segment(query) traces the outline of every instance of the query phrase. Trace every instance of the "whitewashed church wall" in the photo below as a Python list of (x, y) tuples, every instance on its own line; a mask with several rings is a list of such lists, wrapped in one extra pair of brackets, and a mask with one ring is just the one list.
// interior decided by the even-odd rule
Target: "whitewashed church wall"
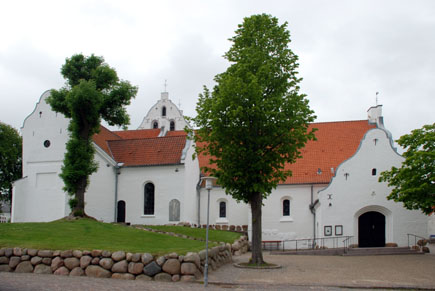
[(343, 225), (343, 235), (354, 236), (354, 243), (358, 243), (358, 217), (368, 211), (378, 211), (386, 216), (386, 243), (394, 242), (402, 246), (407, 245), (407, 233), (412, 233), (423, 236), (427, 236), (427, 218), (418, 211), (410, 211), (403, 208), (402, 203), (398, 203), (385, 199), (390, 190), (386, 183), (379, 183), (378, 179), (381, 172), (389, 169), (393, 166), (399, 167), (403, 159), (391, 146), (390, 141), (385, 131), (380, 129), (371, 129), (365, 136), (356, 154), (337, 168), (336, 175), (329, 186), (319, 193), (320, 206), (319, 217), (319, 231), (324, 237), (324, 226), (332, 226), (334, 235), (336, 225)]
[(187, 201), (181, 209), (182, 213), (183, 221), (192, 223), (193, 224), (198, 224), (198, 200), (196, 188), (197, 184), (199, 180), (200, 172), (198, 158), (192, 159), (192, 154), (194, 153), (193, 140), (186, 154), (185, 159), (185, 164), (184, 187), (184, 201)]
[[(220, 187), (214, 187), (210, 192), (210, 213), (209, 220), (211, 225), (236, 225), (234, 226), (248, 225), (248, 214), (249, 208), (248, 204), (242, 202), (236, 203), (238, 202), (229, 195), (226, 195), (224, 189)], [(207, 218), (207, 191), (205, 188), (201, 188), (200, 195), (200, 213), (201, 211), (200, 220), (200, 224), (202, 225), (206, 224)], [(226, 202), (226, 217), (219, 217), (219, 206), (220, 202)]]
[(99, 220), (106, 222), (115, 222), (115, 170), (112, 164), (111, 164), (98, 153), (96, 153), (94, 159), (99, 165), (97, 172), (93, 173), (90, 178), (90, 183), (85, 194), (85, 212), (89, 215)]
[[(177, 199), (180, 203), (180, 209), (183, 209), (185, 203), (184, 198), (183, 187), (185, 172), (184, 165), (173, 165), (169, 166), (132, 167), (121, 168), (121, 174), (119, 175), (118, 194), (118, 201), (123, 200), (126, 204), (126, 221), (135, 224), (157, 225), (171, 223), (178, 223), (169, 221), (169, 204), (172, 199)], [(144, 190), (145, 184), (150, 182), (154, 184), (155, 190), (155, 198), (154, 215), (144, 215)], [(180, 217), (181, 222), (184, 217)], [(186, 203), (192, 203), (190, 200)]]
[[(264, 202), (262, 213), (262, 227), (263, 231), (262, 240), (288, 240), (306, 238), (312, 238), (314, 235), (314, 217), (309, 208), (311, 201), (311, 185), (279, 185)], [(283, 216), (283, 200), (290, 200), (290, 215)], [(313, 201), (317, 200), (317, 192), (325, 187), (325, 185), (313, 185)]]

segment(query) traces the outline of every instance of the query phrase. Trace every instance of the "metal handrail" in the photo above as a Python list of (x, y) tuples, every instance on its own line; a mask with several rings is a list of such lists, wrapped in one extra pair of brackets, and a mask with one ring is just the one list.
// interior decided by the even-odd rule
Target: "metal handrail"
[(354, 237), (352, 236), (348, 236), (344, 241), (343, 239), (343, 243), (344, 253), (347, 253), (349, 248), (350, 242), (350, 240)]
[[(302, 249), (299, 247), (298, 249), (298, 243), (304, 245), (309, 246), (305, 249), (316, 249), (317, 246), (319, 250), (320, 249), (324, 249), (328, 241), (332, 243), (332, 248), (340, 248), (339, 243), (340, 239), (346, 238), (343, 242), (344, 243), (349, 243), (349, 241), (354, 237), (352, 236), (336, 236), (334, 237), (326, 237), (308, 238), (285, 240), (282, 241), (282, 249), (284, 252), (285, 248), (285, 243), (291, 243), (291, 242), (295, 243), (295, 250)], [(348, 245), (344, 247), (348, 248)]]
[[(413, 237), (414, 237), (414, 244), (413, 246), (417, 246), (417, 238), (420, 239), (427, 240), (427, 238), (413, 234), (407, 234), (408, 242), (408, 246), (411, 250), (412, 248), (413, 247), (410, 244), (410, 236)], [(423, 245), (420, 249), (420, 252), (423, 252)]]

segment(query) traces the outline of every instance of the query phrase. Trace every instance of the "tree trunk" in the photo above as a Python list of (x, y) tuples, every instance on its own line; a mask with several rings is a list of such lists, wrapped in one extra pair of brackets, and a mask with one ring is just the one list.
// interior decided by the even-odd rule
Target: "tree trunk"
[(78, 184), (79, 184), (76, 192), (75, 197), (77, 200), (77, 204), (72, 211), (73, 216), (77, 216), (84, 217), (86, 216), (85, 211), (85, 205), (84, 196), (87, 185), (87, 177), (81, 177), (79, 180)]
[(261, 246), (262, 238), (262, 197), (261, 193), (257, 192), (252, 194), (250, 202), (252, 215), (252, 243), (251, 247), (252, 251), (251, 263), (254, 264), (259, 265), (264, 263), (262, 252), (262, 244)]

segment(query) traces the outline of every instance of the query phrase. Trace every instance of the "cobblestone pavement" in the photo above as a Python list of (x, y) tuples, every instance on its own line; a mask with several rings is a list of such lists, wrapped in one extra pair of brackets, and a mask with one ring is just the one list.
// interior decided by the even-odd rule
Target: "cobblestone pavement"
[[(260, 270), (240, 269), (228, 264), (210, 273), (208, 290), (313, 290), (354, 290), (372, 288), (403, 289), (426, 289), (435, 290), (435, 255), (366, 256), (356, 257), (328, 256), (304, 256), (270, 255), (265, 251), (264, 256), (266, 261), (282, 265), (282, 269), (270, 270)], [(112, 279), (103, 279), (84, 277), (67, 277), (51, 275), (21, 274), (15, 273), (0, 273), (0, 291), (42, 291), (51, 290), (74, 291), (126, 290), (130, 291), (141, 290), (205, 290), (201, 283), (176, 283), (133, 281), (128, 281)], [(235, 262), (247, 261), (250, 256), (249, 253), (239, 257), (235, 257)]]

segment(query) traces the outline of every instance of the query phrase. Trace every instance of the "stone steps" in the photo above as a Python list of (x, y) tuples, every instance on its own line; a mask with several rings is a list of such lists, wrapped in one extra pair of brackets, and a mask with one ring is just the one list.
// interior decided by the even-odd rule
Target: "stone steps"
[(347, 253), (343, 254), (345, 256), (364, 256), (385, 255), (395, 255), (416, 254), (424, 254), (416, 250), (413, 250), (407, 247), (374, 247), (372, 248), (349, 248)]

